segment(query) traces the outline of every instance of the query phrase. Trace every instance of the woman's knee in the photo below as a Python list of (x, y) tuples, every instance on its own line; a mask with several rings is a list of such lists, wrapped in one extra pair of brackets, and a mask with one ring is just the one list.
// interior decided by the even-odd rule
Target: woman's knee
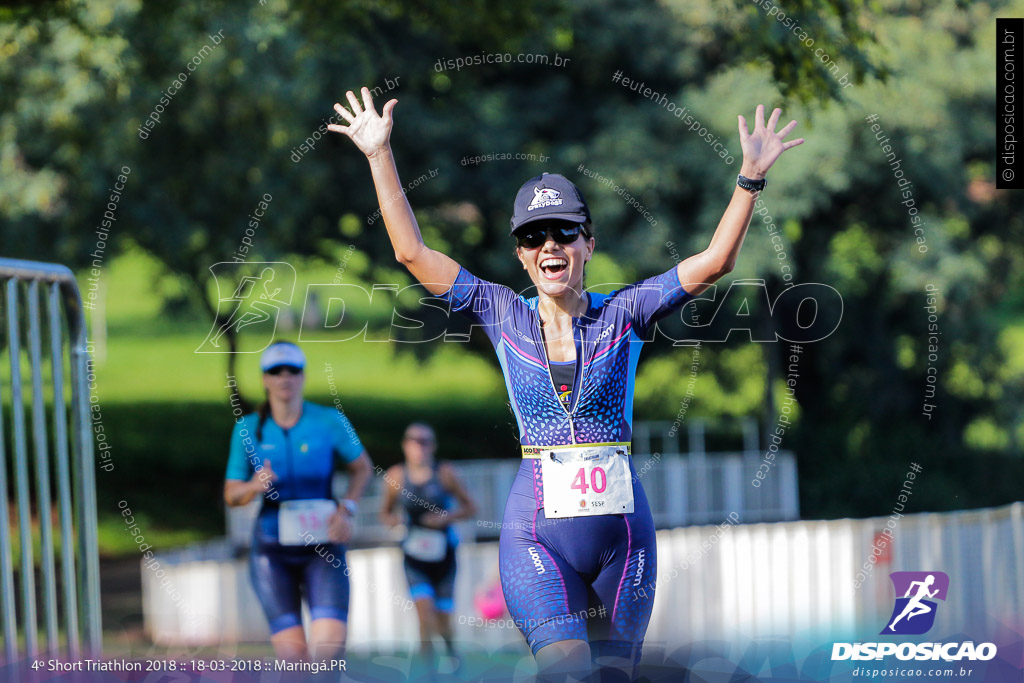
[(340, 658), (344, 650), (344, 642), (330, 641), (326, 641), (320, 642), (314, 641), (310, 643), (309, 652), (311, 658), (315, 660), (320, 661)]
[(436, 615), (436, 622), (438, 630), (443, 633), (451, 633), (451, 615), (447, 612), (442, 611), (438, 609), (435, 613)]
[(311, 623), (309, 642), (309, 653), (312, 658), (319, 660), (335, 658), (343, 651), (346, 638), (346, 623), (336, 619), (316, 619)]
[(433, 599), (424, 597), (416, 599), (414, 603), (417, 611), (417, 614), (421, 629), (427, 635), (431, 635), (438, 630), (439, 622), (436, 608)]
[(578, 640), (566, 640), (549, 644), (539, 649), (535, 657), (537, 663), (539, 676), (585, 674), (589, 672), (591, 658), (590, 647), (586, 641)]
[(306, 658), (307, 650), (305, 636), (304, 632), (301, 626), (296, 626), (279, 631), (271, 636), (271, 642), (277, 657), (287, 660), (297, 660)]

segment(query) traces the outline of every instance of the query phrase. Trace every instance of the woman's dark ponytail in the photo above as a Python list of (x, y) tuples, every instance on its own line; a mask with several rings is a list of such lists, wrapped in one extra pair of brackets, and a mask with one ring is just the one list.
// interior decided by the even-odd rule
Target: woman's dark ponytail
[(258, 421), (255, 433), (257, 444), (259, 444), (262, 440), (264, 425), (270, 414), (269, 398), (265, 398), (264, 400), (257, 409)]
[[(591, 221), (589, 219), (580, 225), (581, 230), (585, 239), (589, 239), (594, 238), (593, 226)], [(587, 287), (586, 280), (586, 275), (585, 270), (586, 266), (584, 263), (581, 286), (583, 291), (586, 291)]]

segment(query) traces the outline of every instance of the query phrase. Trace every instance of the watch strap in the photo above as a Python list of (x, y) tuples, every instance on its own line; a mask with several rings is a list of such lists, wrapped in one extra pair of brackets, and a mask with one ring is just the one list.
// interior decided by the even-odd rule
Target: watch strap
[(754, 180), (747, 178), (741, 174), (738, 174), (737, 179), (737, 185), (743, 189), (749, 191), (755, 191), (759, 192), (765, 190), (767, 179), (763, 178), (759, 180)]

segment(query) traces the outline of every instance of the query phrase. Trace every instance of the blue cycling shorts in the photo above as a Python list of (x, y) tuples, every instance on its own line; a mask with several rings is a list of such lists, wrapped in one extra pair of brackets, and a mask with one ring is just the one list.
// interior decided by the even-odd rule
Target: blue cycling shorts
[(511, 616), (535, 654), (545, 645), (573, 638), (590, 642), (593, 656), (610, 655), (639, 661), (642, 644), (652, 611), (656, 570), (656, 532), (648, 503), (630, 460), (635, 512), (623, 515), (605, 515), (547, 519), (543, 507), (541, 464), (538, 459), (524, 459), (506, 505), (499, 546), (499, 564), (503, 594)]
[(345, 558), (345, 547), (341, 544), (321, 544), (317, 546), (288, 546), (262, 541), (256, 538), (250, 552), (250, 575), (254, 589), (269, 623), (272, 634), (301, 624), (301, 596), (305, 594), (312, 620), (329, 618), (347, 622), (350, 589)]
[(449, 545), (445, 558), (438, 562), (424, 562), (405, 555), (403, 564), (412, 599), (416, 600), (426, 598), (434, 601), (436, 609), (441, 612), (451, 612), (453, 608), (453, 598), (457, 564), (455, 546)]

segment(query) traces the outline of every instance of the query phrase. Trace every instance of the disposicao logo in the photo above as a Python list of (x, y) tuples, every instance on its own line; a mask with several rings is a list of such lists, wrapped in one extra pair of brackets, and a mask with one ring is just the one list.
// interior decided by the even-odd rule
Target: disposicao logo
[(895, 572), (890, 574), (896, 593), (895, 605), (888, 624), (879, 634), (921, 635), (932, 628), (936, 614), (937, 604), (933, 599), (945, 601), (949, 585), (949, 576), (942, 572)]
[[(895, 603), (892, 613), (880, 635), (922, 635), (933, 627), (937, 613), (938, 604), (936, 600), (945, 601), (950, 583), (948, 575), (940, 571), (895, 572), (890, 574), (895, 590)], [(939, 660), (950, 661), (959, 660), (986, 661), (995, 657), (998, 648), (992, 643), (987, 642), (976, 645), (973, 641), (936, 643), (892, 642), (834, 643), (831, 660), (880, 660), (887, 656), (894, 655), (900, 660)]]

